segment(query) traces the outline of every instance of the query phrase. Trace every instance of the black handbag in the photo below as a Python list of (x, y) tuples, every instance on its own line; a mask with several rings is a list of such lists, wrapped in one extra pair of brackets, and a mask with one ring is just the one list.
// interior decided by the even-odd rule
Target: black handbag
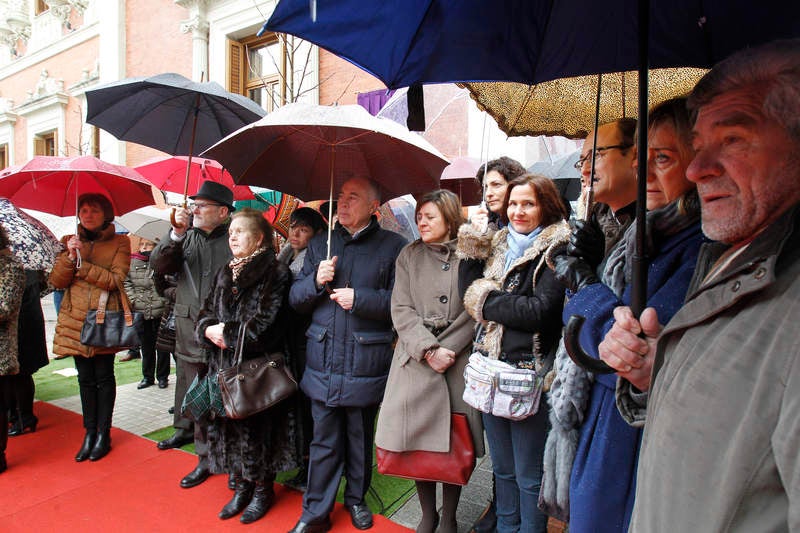
[(143, 315), (139, 312), (131, 312), (130, 302), (124, 290), (117, 279), (117, 286), (122, 307), (122, 310), (114, 311), (107, 311), (106, 308), (109, 295), (109, 291), (103, 290), (100, 296), (97, 309), (93, 309), (88, 311), (83, 324), (80, 337), (81, 344), (94, 347), (108, 348), (112, 351), (116, 352), (141, 345), (139, 334), (143, 327)]
[(242, 361), (242, 355), (245, 332), (245, 323), (240, 326), (237, 345), (235, 350), (233, 367), (218, 370), (218, 380), (226, 417), (234, 419), (243, 419), (269, 408), (294, 393), (299, 387), (286, 363), (284, 353), (277, 352)]

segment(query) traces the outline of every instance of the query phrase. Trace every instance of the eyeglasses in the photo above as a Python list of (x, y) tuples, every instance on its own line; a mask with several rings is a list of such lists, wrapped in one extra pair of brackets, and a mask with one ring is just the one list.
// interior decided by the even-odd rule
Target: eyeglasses
[(189, 205), (190, 210), (201, 209), (211, 206), (216, 207), (221, 207), (221, 204), (215, 203), (194, 202), (190, 204)]
[[(625, 150), (631, 147), (633, 144), (620, 144), (618, 145), (614, 145), (601, 147), (597, 147), (594, 151), (596, 159), (602, 159), (604, 156), (606, 151), (613, 149)], [(591, 151), (587, 155), (579, 159), (574, 165), (576, 169), (580, 170), (585, 162), (591, 161)]]

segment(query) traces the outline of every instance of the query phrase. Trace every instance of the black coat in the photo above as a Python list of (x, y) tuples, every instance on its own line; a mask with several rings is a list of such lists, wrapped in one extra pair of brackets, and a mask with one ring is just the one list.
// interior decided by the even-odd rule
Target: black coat
[(41, 368), (49, 363), (45, 328), (45, 322), (41, 305), (40, 293), (45, 284), (40, 271), (25, 270), (26, 282), (19, 315), (18, 328), (18, 356), (20, 367), (20, 373), (24, 375), (31, 375)]
[(291, 305), (300, 313), (312, 313), (312, 322), (307, 332), (306, 367), (301, 384), (302, 390), (312, 399), (326, 403), (330, 407), (364, 407), (381, 403), (392, 358), (392, 344), (394, 340), (390, 310), (391, 295), (394, 283), (395, 260), (407, 241), (398, 234), (381, 228), (373, 216), (370, 225), (353, 238), (339, 223), (331, 233), (331, 256), (337, 256), (336, 275), (331, 285), (335, 288), (352, 287), (356, 293), (353, 309), (346, 311), (330, 299), (324, 288), (317, 288), (315, 280), (319, 264), (326, 257), (327, 235), (323, 234), (314, 237), (307, 248), (303, 269), (292, 285), (290, 296)]

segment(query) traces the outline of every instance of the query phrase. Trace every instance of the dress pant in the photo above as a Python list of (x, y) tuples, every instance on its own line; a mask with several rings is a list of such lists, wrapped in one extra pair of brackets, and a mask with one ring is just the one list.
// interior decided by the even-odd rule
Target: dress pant
[(187, 382), (187, 374), (184, 370), (184, 365), (190, 364), (174, 355), (176, 366), (176, 379), (174, 397), (173, 427), (176, 429), (176, 433), (187, 436), (193, 434), (194, 430), (193, 422), (189, 419), (181, 415), (180, 410), (187, 390), (194, 376), (189, 377)]
[(114, 366), (115, 354), (97, 354), (92, 357), (74, 356), (75, 366), (78, 373), (78, 380), (83, 416), (84, 428), (88, 431), (104, 432), (110, 430), (114, 405), (116, 396), (116, 382), (114, 372)]
[(309, 470), (307, 487), (303, 500), (303, 509), (301, 520), (305, 522), (321, 521), (332, 512), (342, 473), (346, 475), (346, 485), (344, 495), (344, 505), (362, 503), (371, 482), (375, 417), (377, 413), (377, 406), (362, 407), (327, 407), (324, 402), (311, 399), (311, 410), (314, 423), (312, 441), (310, 447)]
[[(177, 378), (175, 399), (176, 403), (175, 408), (176, 432), (181, 431), (188, 433), (192, 432), (192, 422), (179, 414), (180, 409), (186, 390), (193, 380), (195, 376), (205, 376), (208, 371), (208, 365), (203, 363), (190, 362), (177, 357), (177, 365), (176, 372)], [(195, 452), (198, 456), (199, 464), (207, 465), (208, 461), (208, 430), (207, 423), (203, 422), (201, 423), (197, 422), (193, 424)], [(179, 421), (181, 425), (177, 425)]]
[(142, 368), (143, 378), (151, 381), (168, 379), (170, 369), (169, 352), (162, 351), (156, 349), (156, 341), (161, 318), (153, 318), (155, 319), (144, 320), (141, 335), (141, 344)]

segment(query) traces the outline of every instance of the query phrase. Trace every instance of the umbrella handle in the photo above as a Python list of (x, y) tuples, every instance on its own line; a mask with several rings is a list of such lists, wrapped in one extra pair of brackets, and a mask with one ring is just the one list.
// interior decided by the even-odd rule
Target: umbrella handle
[[(176, 209), (175, 207), (172, 207), (170, 214), (170, 222), (172, 226), (178, 228), (182, 228), (186, 226), (182, 224), (178, 224), (175, 217)], [(183, 206), (184, 210), (187, 206), (186, 202), (185, 201)]]
[(572, 315), (568, 321), (564, 331), (564, 342), (565, 348), (569, 356), (575, 364), (584, 369), (595, 374), (606, 374), (615, 373), (616, 371), (604, 362), (594, 358), (585, 353), (580, 345), (579, 338), (581, 329), (585, 321), (585, 317), (578, 315)]

